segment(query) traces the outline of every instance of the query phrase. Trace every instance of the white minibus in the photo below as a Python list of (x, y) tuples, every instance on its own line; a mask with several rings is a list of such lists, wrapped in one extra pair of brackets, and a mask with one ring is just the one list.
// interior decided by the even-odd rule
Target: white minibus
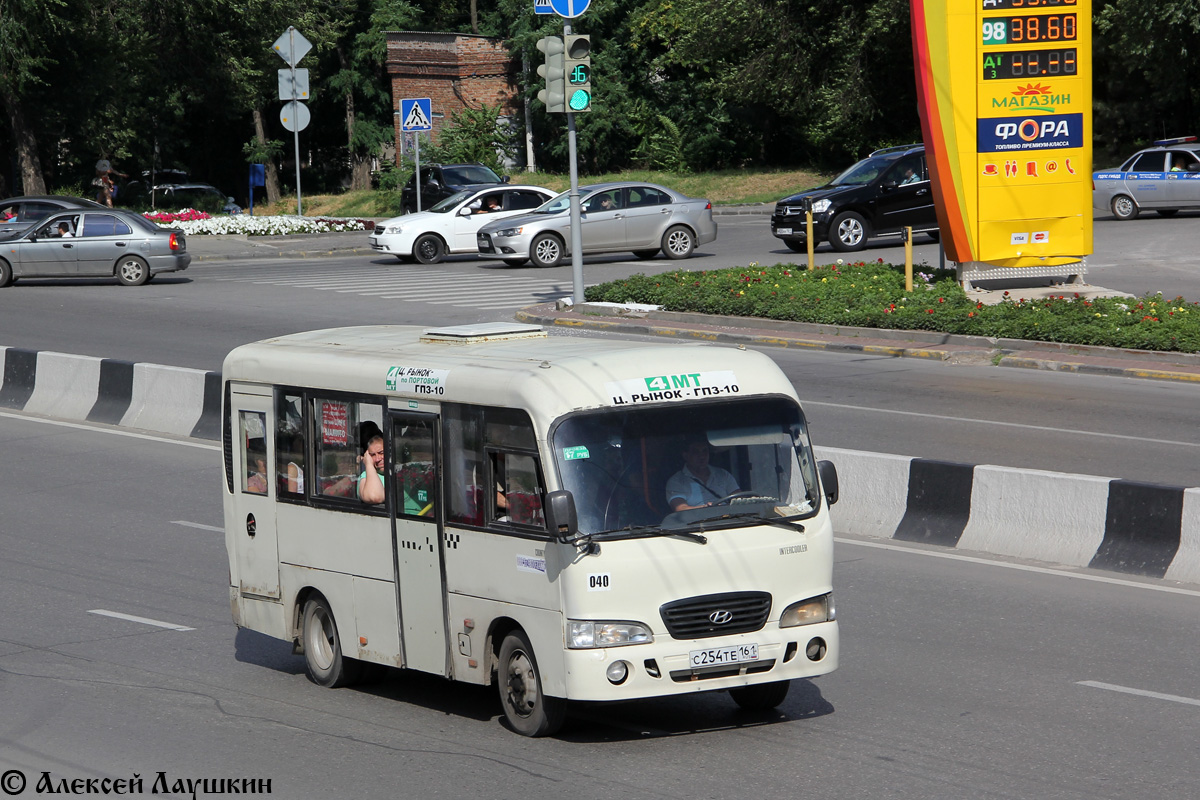
[(224, 514), (232, 612), (236, 625), (293, 643), (312, 681), (327, 688), (355, 683), (369, 663), (416, 670), (463, 682), (497, 685), (506, 721), (520, 735), (549, 735), (562, 725), (568, 701), (617, 701), (724, 690), (743, 708), (767, 709), (783, 702), (791, 680), (827, 674), (837, 667), (839, 639), (832, 592), (833, 536), (828, 507), (838, 498), (834, 464), (814, 461), (803, 412), (790, 382), (768, 356), (746, 349), (705, 344), (658, 344), (548, 335), (536, 325), (487, 323), (438, 329), (392, 326), (342, 328), (289, 335), (237, 347), (223, 363)]

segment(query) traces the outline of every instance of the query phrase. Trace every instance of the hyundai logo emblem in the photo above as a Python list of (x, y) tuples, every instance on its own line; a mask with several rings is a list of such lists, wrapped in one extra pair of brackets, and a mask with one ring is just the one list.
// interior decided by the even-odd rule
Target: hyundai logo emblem
[(708, 617), (713, 624), (722, 625), (730, 622), (733, 618), (733, 613), (722, 608), (711, 613)]

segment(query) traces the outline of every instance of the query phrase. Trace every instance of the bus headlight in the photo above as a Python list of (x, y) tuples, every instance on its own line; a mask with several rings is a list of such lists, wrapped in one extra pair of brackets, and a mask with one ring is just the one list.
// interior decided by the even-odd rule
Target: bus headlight
[(569, 649), (604, 648), (653, 642), (652, 634), (647, 626), (636, 622), (606, 621), (584, 621), (568, 620)]
[(836, 610), (831, 593), (819, 597), (806, 600), (788, 606), (780, 616), (780, 626), (786, 628), (836, 620)]

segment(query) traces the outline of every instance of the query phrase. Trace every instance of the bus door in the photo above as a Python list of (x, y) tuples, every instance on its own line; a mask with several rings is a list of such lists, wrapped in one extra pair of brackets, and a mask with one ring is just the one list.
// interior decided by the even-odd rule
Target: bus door
[(393, 493), (393, 533), (396, 562), (401, 644), (405, 667), (441, 675), (447, 675), (446, 609), (442, 536), (444, 515), (440, 506), (439, 461), (436, 414), (392, 411), (389, 415), (389, 440), (391, 444), (391, 472), (390, 489)]
[(239, 588), (243, 595), (271, 598), (280, 598), (278, 545), (276, 523), (276, 488), (272, 479), (272, 466), (275, 462), (274, 437), (269, 435), (271, 410), (273, 400), (270, 388), (240, 385), (231, 384), (230, 405), (232, 432), (235, 519), (231, 528), (237, 555)]

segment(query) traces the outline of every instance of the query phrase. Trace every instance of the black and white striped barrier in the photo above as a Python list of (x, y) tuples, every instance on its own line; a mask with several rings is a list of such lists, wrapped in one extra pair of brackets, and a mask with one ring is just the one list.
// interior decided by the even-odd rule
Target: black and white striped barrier
[[(1080, 567), (1094, 568), (1200, 584), (1200, 490), (1089, 476), (981, 465), (969, 465), (834, 448), (818, 448), (818, 455), (837, 464), (841, 497), (833, 510), (835, 530), (844, 533), (908, 541)], [(62, 419), (97, 422), (216, 441), (220, 435), (221, 373), (1, 346), (0, 407)]]
[(832, 509), (835, 531), (913, 542), (1200, 584), (1200, 488), (1177, 487), (1090, 476), (994, 466), (963, 464), (831, 448), (818, 448), (818, 456), (834, 461), (839, 471), (840, 500)]
[(61, 419), (97, 422), (197, 438), (216, 439), (220, 436), (220, 373), (175, 367), (0, 346), (0, 356), (3, 366), (0, 388), (0, 406)]

